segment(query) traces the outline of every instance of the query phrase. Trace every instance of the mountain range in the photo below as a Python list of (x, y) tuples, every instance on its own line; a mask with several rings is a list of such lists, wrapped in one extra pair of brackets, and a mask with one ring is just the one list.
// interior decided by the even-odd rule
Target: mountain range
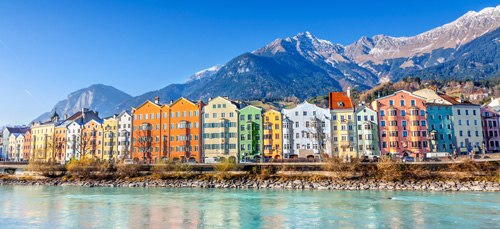
[[(254, 52), (241, 54), (223, 65), (218, 65), (194, 74), (181, 84), (171, 84), (161, 89), (133, 97), (108, 86), (96, 85), (74, 92), (67, 99), (56, 104), (58, 113), (70, 113), (83, 107), (99, 110), (105, 116), (119, 113), (123, 110), (127, 110), (157, 96), (164, 102), (182, 97), (196, 100), (223, 95), (236, 99), (295, 96), (302, 99), (325, 94), (331, 91), (345, 90), (349, 87), (361, 90), (368, 89), (386, 81), (397, 81), (407, 76), (417, 76), (423, 79), (479, 79), (500, 76), (499, 66), (500, 62), (500, 6), (483, 9), (478, 12), (470, 11), (455, 21), (412, 37), (393, 37), (385, 35), (378, 35), (371, 37), (362, 37), (358, 41), (346, 46), (318, 38), (307, 31), (288, 38), (279, 38)], [(48, 118), (46, 114), (37, 119)]]

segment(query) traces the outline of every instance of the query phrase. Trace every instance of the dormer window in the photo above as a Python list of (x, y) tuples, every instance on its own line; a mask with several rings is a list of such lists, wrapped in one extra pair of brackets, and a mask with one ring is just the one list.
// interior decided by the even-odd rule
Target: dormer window
[(338, 102), (338, 106), (340, 107), (344, 107), (344, 103), (342, 102)]

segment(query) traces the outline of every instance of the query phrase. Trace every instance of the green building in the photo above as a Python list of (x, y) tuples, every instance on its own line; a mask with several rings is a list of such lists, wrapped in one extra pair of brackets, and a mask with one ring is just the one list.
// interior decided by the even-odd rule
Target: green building
[(239, 115), (239, 137), (240, 161), (261, 161), (263, 149), (262, 130), (263, 130), (262, 121), (262, 109), (257, 107), (252, 106), (248, 106), (240, 110)]
[(379, 132), (377, 116), (376, 112), (368, 107), (364, 106), (355, 111), (355, 117), (356, 133), (357, 155), (362, 156), (380, 156)]
[(454, 131), (452, 105), (445, 104), (431, 103), (427, 103), (427, 115), (428, 119), (430, 151), (431, 153), (440, 152), (445, 152), (452, 153), (454, 148), (454, 138), (455, 140)]

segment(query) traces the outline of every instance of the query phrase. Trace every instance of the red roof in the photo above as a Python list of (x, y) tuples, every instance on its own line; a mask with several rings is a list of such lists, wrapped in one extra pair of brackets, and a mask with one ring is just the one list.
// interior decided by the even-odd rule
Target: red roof
[(74, 120), (78, 118), (82, 115), (82, 112), (80, 111), (76, 113), (67, 119), (68, 120)]
[(449, 102), (453, 104), (454, 105), (478, 105), (476, 104), (470, 103), (469, 101), (459, 102), (460, 98), (456, 98), (448, 95), (439, 95), (440, 97)]
[(353, 103), (352, 102), (352, 98), (347, 96), (347, 92), (330, 92), (329, 95), (329, 108), (332, 109), (353, 109), (354, 107)]

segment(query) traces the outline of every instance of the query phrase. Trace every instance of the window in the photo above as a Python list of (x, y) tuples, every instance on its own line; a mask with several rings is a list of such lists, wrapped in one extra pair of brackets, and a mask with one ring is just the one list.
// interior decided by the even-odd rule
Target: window
[(393, 100), (389, 100), (389, 105), (392, 106), (394, 105), (394, 101)]
[(469, 110), (465, 110), (465, 115), (469, 115)]
[(476, 115), (476, 110), (473, 110), (473, 115)]
[(420, 116), (425, 116), (425, 110), (420, 110)]
[(386, 125), (385, 121), (381, 121), (381, 126), (386, 126)]
[(402, 120), (402, 124), (401, 122), (402, 126), (407, 126), (407, 121), (406, 120)]
[(360, 120), (361, 122), (361, 116), (358, 115), (357, 117), (359, 122)]
[(303, 111), (303, 116), (307, 116), (307, 111)]
[(426, 126), (426, 121), (425, 120), (421, 120), (421, 126)]
[(385, 111), (383, 110), (380, 111), (380, 116), (385, 116)]
[(400, 100), (400, 104), (401, 106), (405, 106), (405, 100)]
[(461, 110), (459, 109), (457, 109), (457, 114), (460, 115), (461, 115)]
[(406, 111), (405, 110), (401, 110), (401, 116), (406, 116)]
[(411, 100), (411, 105), (414, 106), (416, 105), (416, 100)]

